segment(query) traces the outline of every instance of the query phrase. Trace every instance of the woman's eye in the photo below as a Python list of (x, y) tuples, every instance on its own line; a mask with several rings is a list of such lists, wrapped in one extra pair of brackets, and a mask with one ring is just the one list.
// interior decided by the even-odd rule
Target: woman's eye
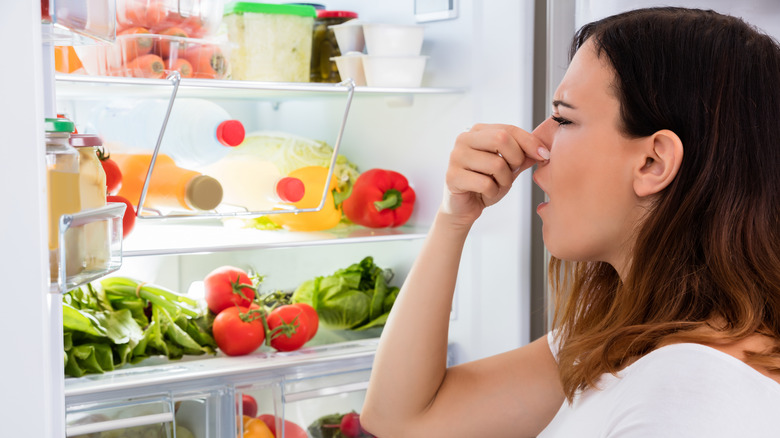
[(551, 119), (557, 123), (558, 123), (559, 126), (571, 124), (572, 122), (559, 116), (551, 115)]

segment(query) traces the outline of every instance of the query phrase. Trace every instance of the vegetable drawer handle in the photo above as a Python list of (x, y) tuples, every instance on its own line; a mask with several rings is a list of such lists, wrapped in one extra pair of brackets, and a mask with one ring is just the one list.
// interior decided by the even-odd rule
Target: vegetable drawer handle
[(119, 419), (100, 422), (81, 425), (69, 426), (66, 429), (66, 436), (76, 436), (102, 432), (119, 429), (137, 427), (161, 423), (173, 422), (174, 417), (173, 413), (169, 412), (167, 413), (153, 414), (123, 419)]
[(314, 390), (285, 394), (284, 397), (284, 402), (286, 403), (315, 398), (337, 394), (357, 391), (366, 390), (368, 386), (368, 381), (352, 383), (338, 386), (326, 387)]

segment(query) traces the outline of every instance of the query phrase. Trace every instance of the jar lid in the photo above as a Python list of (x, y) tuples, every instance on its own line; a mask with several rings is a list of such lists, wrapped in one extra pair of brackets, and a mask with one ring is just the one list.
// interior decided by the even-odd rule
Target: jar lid
[(70, 142), (71, 146), (76, 147), (89, 147), (102, 146), (102, 140), (99, 136), (92, 134), (72, 134), (70, 137)]
[(67, 119), (61, 118), (45, 118), (45, 132), (64, 132), (71, 133), (75, 128), (75, 124), (71, 121)]
[(329, 10), (317, 10), (317, 18), (346, 18), (353, 19), (358, 18), (358, 13), (351, 11)]
[(307, 17), (316, 17), (316, 11), (314, 7), (301, 5), (285, 4), (272, 4), (262, 3), (240, 2), (236, 2), (225, 5), (224, 15), (234, 14), (255, 13), (293, 15)]
[(223, 189), (220, 183), (212, 177), (205, 175), (198, 175), (191, 179), (185, 186), (185, 201), (190, 208), (197, 210), (201, 210), (205, 211), (214, 209), (222, 202), (223, 194)]

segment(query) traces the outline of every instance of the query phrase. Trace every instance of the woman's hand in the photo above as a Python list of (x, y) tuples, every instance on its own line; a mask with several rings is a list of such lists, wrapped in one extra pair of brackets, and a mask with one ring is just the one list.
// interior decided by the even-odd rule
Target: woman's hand
[(530, 133), (512, 125), (495, 124), (477, 124), (470, 130), (459, 135), (450, 156), (449, 166), (446, 175), (446, 183), (441, 212), (450, 216), (456, 224), (470, 226), (480, 215), (484, 208), (498, 202), (510, 189), (516, 177), (522, 172), (538, 162), (546, 159), (550, 155), (540, 155), (540, 147), (543, 153), (548, 151), (540, 140)]

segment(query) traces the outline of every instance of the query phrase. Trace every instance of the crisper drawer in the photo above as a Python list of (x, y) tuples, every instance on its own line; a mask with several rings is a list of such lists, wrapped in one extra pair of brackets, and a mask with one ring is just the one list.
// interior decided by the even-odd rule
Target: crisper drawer
[(69, 405), (66, 410), (66, 437), (98, 438), (218, 438), (223, 416), (224, 400), (230, 400), (225, 389), (214, 390), (120, 399), (75, 405)]
[[(289, 377), (280, 382), (240, 386), (235, 387), (239, 416), (248, 414), (242, 410), (246, 403), (245, 395), (250, 397), (257, 405), (256, 415), (266, 423), (276, 438), (327, 438), (346, 435), (337, 435), (342, 417), (347, 414), (359, 414), (363, 405), (370, 375), (370, 368), (363, 369), (324, 374), (311, 377)], [(242, 421), (237, 421), (239, 436), (252, 437), (256, 435), (240, 429), (250, 419), (245, 415)]]

